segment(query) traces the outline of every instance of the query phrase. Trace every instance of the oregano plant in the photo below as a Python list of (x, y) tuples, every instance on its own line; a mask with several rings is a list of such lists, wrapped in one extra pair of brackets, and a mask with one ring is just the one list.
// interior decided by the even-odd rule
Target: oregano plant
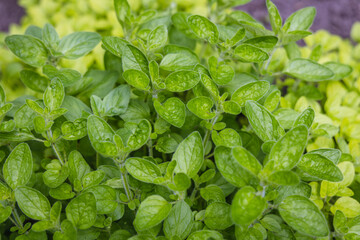
[[(308, 58), (301, 55), (296, 42), (311, 34), (309, 30), (317, 12), (312, 6), (300, 10), (283, 20), (275, 4), (266, 0), (271, 30), (267, 29), (250, 15), (233, 7), (249, 1), (212, 0), (208, 2), (209, 13), (207, 17), (175, 10), (173, 6), (163, 11), (148, 10), (140, 12), (133, 11), (126, 0), (114, 0), (115, 15), (124, 32), (125, 37), (105, 36), (90, 32), (77, 32), (60, 37), (52, 25), (46, 24), (43, 28), (30, 26), (24, 35), (12, 35), (5, 38), (6, 47), (28, 66), (19, 74), (23, 84), (35, 93), (6, 102), (5, 91), (0, 87), (0, 162), (2, 169), (0, 177), (0, 234), (3, 239), (106, 239), (153, 240), (290, 239), (359, 239), (360, 205), (357, 198), (358, 190), (351, 185), (355, 177), (356, 164), (350, 155), (335, 148), (308, 149), (308, 143), (318, 136), (331, 135), (331, 127), (318, 126), (315, 118), (321, 118), (310, 103), (303, 103), (297, 111), (280, 107), (282, 89), (279, 82), (292, 77), (294, 92), (301, 85), (340, 80), (351, 73), (351, 67), (335, 62), (317, 62), (316, 51)], [(61, 68), (62, 59), (79, 60), (99, 44), (104, 48), (104, 69), (89, 69), (84, 74), (69, 68)], [(285, 64), (279, 64), (278, 51), (286, 51), (289, 61)]]

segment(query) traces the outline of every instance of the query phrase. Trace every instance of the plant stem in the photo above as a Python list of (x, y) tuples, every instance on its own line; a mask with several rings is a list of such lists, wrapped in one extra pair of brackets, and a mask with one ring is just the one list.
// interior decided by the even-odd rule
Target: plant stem
[(22, 230), (23, 226), (23, 225), (21, 221), (17, 211), (15, 207), (13, 208), (13, 212), (12, 212), (14, 217), (15, 217), (16, 222), (17, 222)]
[(56, 147), (56, 144), (55, 143), (51, 143), (51, 145), (54, 151), (57, 156), (59, 161), (60, 161), (61, 165), (64, 165), (64, 161), (61, 156)]
[(129, 183), (128, 183), (126, 170), (123, 164), (128, 154), (125, 154), (118, 159), (114, 159), (115, 164), (117, 165), (120, 171), (123, 184), (126, 195), (129, 200), (132, 200), (132, 195), (130, 189)]

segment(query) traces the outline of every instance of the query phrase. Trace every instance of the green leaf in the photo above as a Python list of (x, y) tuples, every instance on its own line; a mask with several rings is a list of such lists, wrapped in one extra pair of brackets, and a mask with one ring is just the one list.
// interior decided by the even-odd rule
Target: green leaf
[(343, 176), (341, 171), (340, 170), (332, 161), (325, 157), (319, 154), (314, 154), (310, 153), (303, 156), (298, 164), (298, 168), (310, 175), (319, 178), (323, 180), (327, 180), (333, 182), (338, 182), (343, 180)]
[(200, 133), (196, 131), (192, 133), (180, 143), (177, 149), (173, 155), (172, 160), (177, 162), (175, 169), (175, 173), (184, 173), (191, 178), (195, 176), (198, 172), (203, 164), (204, 158), (202, 139)]
[(316, 9), (313, 7), (307, 7), (302, 9), (301, 9), (290, 15), (286, 20), (284, 24), (283, 30), (287, 32), (289, 32), (299, 30), (305, 31), (309, 29), (311, 26), (316, 15)]
[(304, 38), (312, 34), (311, 32), (307, 31), (299, 30), (295, 30), (297, 31), (286, 32), (288, 33), (283, 34), (282, 39), (282, 44), (288, 44), (294, 42), (295, 42)]
[(170, 74), (166, 77), (165, 82), (166, 87), (169, 91), (174, 92), (181, 92), (192, 89), (200, 80), (200, 75), (198, 72), (192, 71), (183, 70), (181, 71), (177, 71)]
[(160, 223), (168, 216), (170, 212), (172, 207), (170, 203), (168, 203), (165, 199), (158, 195), (154, 195), (147, 197), (140, 205), (135, 217), (134, 224), (135, 228), (139, 231), (143, 231), (151, 228), (159, 224)]
[(85, 192), (87, 193), (83, 193), (70, 201), (65, 210), (67, 219), (71, 221), (78, 229), (87, 229), (94, 225), (96, 220), (96, 200), (94, 194), (89, 192)]
[(283, 170), (281, 171), (277, 171), (271, 174), (268, 178), (269, 181), (276, 184), (281, 185), (295, 185), (299, 184), (300, 180), (299, 176), (295, 173), (291, 171)]
[(42, 39), (44, 44), (49, 50), (52, 54), (52, 55), (56, 55), (59, 42), (60, 42), (60, 38), (55, 29), (51, 24), (47, 23), (46, 23), (43, 28), (42, 31)]
[(123, 72), (123, 76), (126, 82), (130, 85), (141, 90), (142, 90), (146, 91), (150, 89), (149, 83), (150, 85), (150, 80), (148, 76), (143, 72), (139, 70), (134, 69), (130, 69)]
[(231, 100), (227, 101), (226, 101), (222, 103), (222, 107), (225, 113), (228, 113), (234, 115), (239, 115), (241, 113), (241, 109), (240, 105), (236, 102)]
[(198, 58), (195, 54), (187, 52), (188, 51), (180, 51), (182, 52), (178, 52), (170, 53), (164, 56), (160, 63), (160, 68), (167, 71), (190, 70), (193, 69), (195, 65), (199, 63), (199, 59)]
[(128, 0), (114, 0), (115, 11), (118, 21), (122, 24), (128, 18), (130, 18), (131, 14), (131, 9), (129, 3), (126, 1)]
[(10, 217), (12, 212), (12, 208), (10, 206), (4, 207), (1, 205), (0, 206), (0, 224), (4, 222)]
[(338, 199), (337, 200), (335, 203), (330, 209), (333, 214), (337, 211), (339, 210), (343, 212), (347, 218), (354, 218), (359, 216), (360, 212), (360, 204), (356, 199), (349, 197), (342, 197)]
[(6, 182), (12, 189), (16, 189), (19, 185), (20, 186), (24, 185), (28, 183), (31, 177), (33, 170), (33, 160), (31, 151), (27, 143), (21, 143), (15, 147), (6, 160), (3, 167), (3, 176)]
[(98, 214), (107, 214), (112, 213), (116, 209), (118, 204), (116, 200), (116, 193), (114, 189), (108, 186), (104, 185), (98, 185), (89, 188), (84, 192), (88, 192), (92, 193), (95, 197), (96, 201), (96, 209)]
[(33, 71), (29, 70), (22, 70), (20, 73), (20, 77), (21, 81), (25, 84), (25, 86), (31, 89), (32, 90), (39, 92), (44, 92), (48, 85), (49, 81), (46, 77), (44, 77)]
[(236, 224), (243, 225), (249, 225), (261, 216), (262, 212), (266, 209), (267, 203), (264, 198), (256, 195), (256, 190), (249, 186), (247, 186), (240, 189), (236, 194), (233, 199), (231, 206), (231, 215), (233, 220)]
[(282, 26), (282, 19), (276, 6), (276, 5), (269, 0), (267, 0), (266, 3), (266, 4), (268, 11), (270, 21), (271, 25), (272, 28), (275, 34), (278, 34)]
[(254, 101), (247, 101), (245, 105), (246, 115), (253, 129), (260, 139), (264, 141), (274, 140), (278, 140), (284, 133), (283, 129), (279, 123), (273, 115), (261, 105)]
[(2, 201), (7, 199), (11, 197), (11, 194), (12, 190), (4, 183), (0, 182), (0, 200)]
[(58, 50), (62, 53), (64, 58), (71, 59), (76, 59), (81, 57), (89, 53), (92, 49), (96, 47), (101, 40), (101, 36), (99, 34), (92, 32), (75, 32), (68, 35), (61, 39), (59, 43)]
[(211, 184), (211, 185), (206, 186), (205, 188), (201, 188), (200, 190), (200, 194), (203, 199), (208, 202), (214, 201), (217, 202), (225, 202), (225, 196), (223, 191), (219, 186)]
[(166, 237), (170, 239), (173, 238), (177, 237), (182, 240), (186, 239), (186, 237), (190, 234), (193, 224), (193, 219), (192, 212), (190, 207), (185, 201), (181, 200), (180, 199), (173, 207), (170, 212), (168, 216), (165, 220), (163, 226), (163, 230), (165, 234)]
[(144, 119), (139, 122), (135, 124), (133, 123), (125, 123), (125, 127), (128, 131), (132, 132), (131, 133), (127, 140), (127, 147), (128, 147), (133, 151), (138, 149), (144, 145), (148, 140), (150, 138), (151, 130), (151, 125), (149, 121), (145, 119)]
[(56, 110), (60, 108), (63, 102), (65, 94), (63, 85), (59, 79), (56, 78), (52, 80), (50, 84), (45, 91), (44, 96), (44, 103), (47, 108), (51, 111)]
[[(242, 154), (248, 158), (242, 160), (239, 153), (237, 159), (233, 155), (232, 149), (224, 146), (219, 146), (221, 147), (216, 147), (215, 152), (215, 159), (216, 165), (222, 176), (230, 183), (238, 187), (242, 187), (248, 185), (252, 185), (256, 186), (259, 182), (259, 179), (253, 174), (252, 170), (256, 172), (259, 170), (259, 163), (253, 162), (253, 156), (250, 156), (248, 153)], [(250, 169), (246, 168), (250, 166)], [(245, 166), (241, 165), (244, 164)]]
[(212, 108), (214, 104), (212, 100), (211, 99), (207, 97), (201, 96), (202, 97), (197, 97), (192, 99), (187, 103), (187, 107), (191, 112), (197, 116), (202, 119), (211, 119), (215, 117), (216, 115), (216, 113), (211, 111)]
[(103, 100), (103, 104), (105, 107), (106, 116), (113, 116), (122, 114), (126, 112), (130, 99), (131, 91), (129, 86), (125, 85), (120, 85), (107, 94)]
[(235, 55), (245, 62), (263, 62), (269, 58), (268, 54), (266, 52), (259, 48), (249, 44), (241, 44), (235, 48)]
[(165, 45), (167, 41), (168, 36), (168, 32), (166, 27), (165, 25), (161, 25), (152, 30), (148, 36), (147, 43), (148, 49), (151, 50), (159, 48)]
[(219, 36), (218, 30), (216, 26), (216, 25), (206, 18), (202, 16), (198, 15), (191, 15), (187, 20), (188, 23), (191, 29), (198, 38), (207, 40), (211, 43), (213, 44), (217, 43)]
[(47, 198), (39, 191), (35, 189), (28, 187), (24, 186), (20, 186), (15, 189), (15, 198), (22, 212), (27, 216), (33, 219), (38, 220), (45, 220), (49, 218), (50, 210), (51, 207), (49, 202)]
[(232, 154), (239, 164), (251, 172), (255, 175), (256, 175), (261, 171), (262, 167), (262, 166), (256, 158), (255, 156), (254, 156), (247, 150), (243, 147), (239, 146), (235, 146), (237, 147), (232, 148)]
[(50, 162), (46, 167), (47, 171), (46, 170), (43, 174), (43, 180), (45, 184), (46, 185), (51, 188), (55, 188), (61, 185), (67, 178), (69, 174), (69, 171), (67, 166), (65, 165), (61, 166), (60, 162), (56, 159)]
[(320, 237), (324, 237), (329, 234), (329, 230), (327, 222), (325, 217), (323, 214), (313, 202), (305, 197), (297, 195), (293, 195), (286, 198), (279, 206), (279, 211), (281, 216), (285, 222), (297, 231), (304, 234), (312, 236)]
[(105, 156), (115, 156), (118, 154), (118, 150), (113, 140), (115, 133), (109, 125), (102, 119), (96, 116), (92, 115), (88, 118), (87, 126), (89, 138), (92, 145), (95, 150), (101, 154)]
[(63, 200), (72, 199), (75, 195), (76, 194), (72, 191), (72, 187), (70, 184), (66, 183), (62, 183), (61, 185), (56, 188), (51, 188), (49, 191), (49, 195), (53, 198), (59, 200)]
[(259, 81), (255, 82), (251, 82), (244, 85), (237, 89), (233, 94), (231, 98), (232, 101), (234, 101), (239, 104), (240, 107), (244, 107), (247, 100), (252, 100), (256, 101), (266, 94), (270, 87), (270, 85), (268, 81)]
[(8, 48), (19, 58), (27, 64), (36, 67), (40, 67), (44, 66), (48, 58), (48, 54), (46, 49), (42, 42), (38, 39), (28, 35), (12, 35), (5, 38), (5, 42)]
[(73, 122), (67, 121), (62, 124), (61, 129), (63, 135), (62, 137), (67, 140), (77, 140), (82, 138), (86, 136), (87, 134), (87, 119), (85, 118), (80, 118), (78, 119), (77, 119)]
[(234, 69), (229, 65), (227, 65), (223, 62), (218, 63), (217, 57), (211, 56), (208, 61), (209, 69), (211, 76), (215, 83), (219, 85), (224, 85), (232, 81), (235, 75)]
[[(104, 36), (102, 40), (103, 47), (108, 51), (114, 55), (121, 58), (123, 54), (124, 49), (127, 47), (128, 42), (118, 37), (110, 36)], [(119, 0), (119, 2), (126, 2), (126, 0)]]
[(190, 235), (187, 239), (188, 240), (198, 240), (203, 239), (210, 240), (220, 240), (224, 239), (221, 233), (213, 230), (200, 230), (192, 233)]
[(135, 158), (130, 158), (126, 160), (125, 166), (127, 171), (135, 178), (139, 180), (144, 182), (153, 183), (155, 179), (162, 176), (160, 170), (157, 165), (156, 165), (150, 161), (141, 158), (133, 157)]
[(43, 71), (45, 75), (46, 75), (51, 79), (58, 78), (63, 84), (65, 88), (74, 84), (81, 79), (81, 73), (75, 70), (66, 68), (59, 69), (59, 70), (54, 67), (55, 66), (50, 65), (46, 65), (43, 67)]
[(353, 70), (351, 66), (348, 65), (335, 62), (328, 62), (324, 64), (322, 64), (326, 67), (330, 69), (334, 74), (334, 76), (330, 79), (333, 80), (341, 80), (349, 75), (350, 75)]
[(93, 186), (95, 186), (101, 183), (103, 180), (105, 176), (105, 173), (101, 170), (95, 170), (97, 171), (92, 171), (83, 176), (82, 180), (82, 184), (84, 189)]
[(276, 45), (278, 41), (278, 38), (274, 36), (260, 36), (262, 37), (257, 37), (246, 40), (244, 43), (249, 44), (255, 47), (262, 49), (266, 51), (271, 51)]
[(137, 48), (129, 44), (126, 44), (122, 49), (122, 66), (124, 71), (128, 70), (133, 69), (144, 72), (144, 73), (148, 74), (149, 70), (148, 66), (149, 66), (148, 60), (147, 59), (145, 55)]
[(207, 207), (205, 211), (205, 217), (204, 222), (209, 229), (216, 230), (223, 230), (233, 225), (233, 222), (231, 216), (231, 207), (229, 204), (222, 202), (214, 202)]
[(284, 69), (284, 73), (288, 74), (292, 76), (306, 81), (313, 82), (321, 81), (326, 80), (333, 78), (334, 74), (328, 67), (319, 64), (311, 60), (298, 58), (290, 61), (290, 62), (286, 69)]
[(271, 166), (271, 169), (276, 171), (283, 170), (290, 170), (296, 166), (300, 159), (305, 149), (307, 143), (308, 133), (307, 129), (304, 125), (300, 125), (292, 129), (286, 133), (283, 137), (278, 140), (274, 146), (273, 146), (269, 155), (269, 161), (266, 165)]
[(185, 105), (179, 98), (173, 97), (168, 99), (162, 104), (160, 103), (158, 99), (154, 99), (154, 107), (156, 111), (164, 120), (178, 128), (182, 127), (185, 122), (186, 114), (186, 109)]
[(242, 140), (239, 134), (234, 129), (230, 128), (226, 128), (219, 132), (215, 131), (212, 131), (212, 139), (215, 145), (218, 146), (232, 147), (241, 146), (242, 144)]
[(297, 118), (294, 123), (294, 127), (298, 126), (302, 124), (304, 124), (308, 129), (312, 126), (315, 116), (315, 112), (312, 108), (308, 107), (310, 108), (305, 109)]

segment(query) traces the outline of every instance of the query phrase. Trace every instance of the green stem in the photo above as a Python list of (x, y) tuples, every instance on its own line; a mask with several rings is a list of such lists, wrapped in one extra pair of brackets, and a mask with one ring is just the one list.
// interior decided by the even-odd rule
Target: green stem
[(61, 156), (57, 148), (56, 149), (56, 144), (55, 143), (51, 143), (51, 145), (54, 151), (57, 156), (59, 161), (60, 161), (61, 165), (64, 165), (64, 161)]
[(115, 163), (118, 167), (120, 171), (123, 184), (125, 192), (126, 195), (130, 202), (131, 199), (132, 201), (132, 195), (130, 189), (129, 183), (128, 182), (126, 170), (123, 164), (128, 154), (124, 154), (121, 158), (117, 160), (115, 158), (114, 161)]
[(14, 207), (12, 212), (14, 217), (15, 217), (16, 222), (19, 224), (21, 229), (23, 228), (23, 226), (22, 221), (21, 221), (17, 211), (15, 207)]
[(153, 157), (153, 147), (152, 140), (151, 138), (148, 142), (148, 146), (149, 156), (152, 157)]

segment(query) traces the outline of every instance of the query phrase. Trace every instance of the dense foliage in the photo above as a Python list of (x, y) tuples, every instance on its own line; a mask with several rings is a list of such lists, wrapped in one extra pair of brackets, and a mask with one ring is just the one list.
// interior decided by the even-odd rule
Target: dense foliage
[[(171, 5), (165, 10), (135, 9), (125, 0), (114, 0), (114, 9), (124, 37), (109, 36), (111, 31), (103, 32), (104, 37), (94, 32), (79, 32), (59, 34), (50, 23), (40, 27), (31, 26), (23, 33), (5, 37), (6, 47), (27, 66), (20, 73), (21, 82), (34, 93), (7, 103), (4, 90), (0, 90), (0, 155), (2, 170), (0, 181), (0, 231), (2, 239), (177, 239), (356, 239), (360, 238), (360, 185), (356, 171), (360, 155), (359, 112), (359, 67), (356, 60), (356, 49), (349, 43), (321, 31), (309, 37), (316, 10), (310, 7), (299, 10), (283, 21), (275, 5), (266, 0), (272, 32), (245, 12), (230, 9), (248, 0), (210, 0), (208, 17), (181, 11)], [(100, 43), (104, 51), (104, 71), (91, 67), (82, 73), (70, 66), (88, 65), (81, 60)], [(296, 42), (304, 38), (307, 46), (299, 47)]]

